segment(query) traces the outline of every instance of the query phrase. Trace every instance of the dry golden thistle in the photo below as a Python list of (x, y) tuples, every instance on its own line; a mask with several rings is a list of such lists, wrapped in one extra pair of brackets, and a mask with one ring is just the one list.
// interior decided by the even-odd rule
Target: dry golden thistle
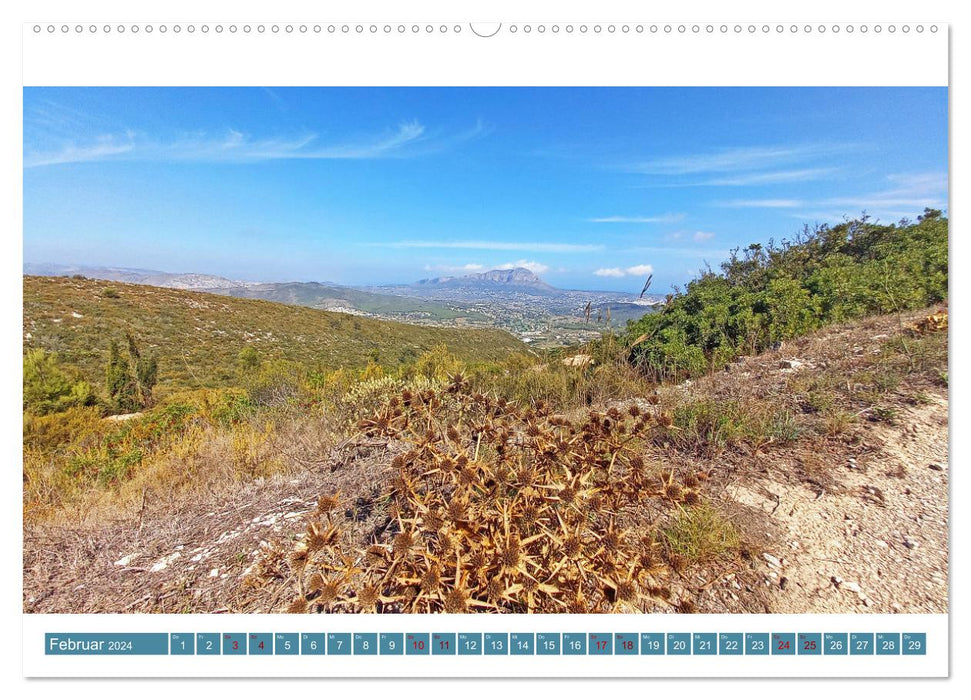
[(286, 612), (290, 614), (301, 614), (307, 612), (308, 606), (306, 599), (302, 597), (299, 597), (291, 602), (286, 609)]
[(311, 522), (308, 526), (306, 534), (306, 546), (309, 552), (314, 552), (334, 544), (339, 536), (339, 532), (336, 526), (332, 526), (325, 528), (318, 522)]
[(632, 578), (619, 581), (616, 588), (616, 596), (618, 601), (627, 602), (633, 602), (637, 600), (638, 596), (638, 587), (636, 582)]
[(585, 598), (582, 594), (578, 594), (568, 601), (567, 608), (568, 612), (574, 614), (584, 614), (589, 612), (589, 607)]
[(428, 593), (433, 593), (437, 591), (441, 583), (441, 579), (439, 570), (437, 566), (432, 566), (423, 573), (420, 580), (420, 587), (423, 592)]
[(462, 500), (457, 497), (453, 497), (449, 502), (447, 508), (447, 515), (452, 521), (457, 522), (465, 520), (467, 515), (467, 504)]
[(583, 548), (583, 540), (578, 536), (570, 536), (564, 540), (561, 550), (564, 556), (570, 559), (574, 559), (579, 556)]
[(572, 505), (576, 499), (577, 494), (576, 490), (569, 485), (564, 485), (557, 494), (557, 498), (565, 505)]
[(309, 553), (307, 546), (303, 543), (301, 543), (290, 553), (289, 558), (290, 564), (295, 568), (301, 568), (306, 565)]
[(503, 584), (501, 582), (498, 578), (491, 578), (487, 583), (484, 590), (484, 594), (487, 600), (491, 602), (495, 602), (499, 601), (503, 594), (504, 590)]
[(323, 495), (318, 499), (317, 508), (317, 512), (322, 515), (327, 515), (340, 508), (340, 493), (330, 495)]
[(396, 558), (402, 558), (407, 556), (415, 543), (415, 538), (412, 532), (405, 530), (396, 535), (393, 541), (392, 550)]
[(378, 567), (386, 564), (387, 550), (380, 545), (375, 544), (368, 547), (365, 553), (367, 564), (372, 567)]
[(424, 521), (424, 526), (427, 531), (432, 532), (438, 531), (444, 524), (444, 520), (439, 512), (435, 509), (431, 509), (425, 514)]
[(520, 543), (518, 539), (513, 538), (500, 550), (499, 555), (503, 566), (509, 569), (515, 569), (520, 565), (521, 559), (521, 554)]
[(694, 614), (697, 610), (695, 604), (691, 600), (686, 598), (682, 600), (678, 603), (677, 608), (678, 612), (685, 614)]
[(378, 584), (368, 583), (363, 586), (358, 592), (356, 597), (358, 605), (365, 611), (373, 611), (380, 599), (380, 594), (381, 590)]
[(484, 548), (479, 547), (473, 550), (469, 558), (468, 563), (469, 568), (474, 572), (484, 569), (487, 565), (488, 556)]
[(313, 573), (308, 579), (306, 585), (308, 592), (315, 593), (319, 592), (323, 587), (325, 582), (323, 576), (319, 573)]
[[(268, 553), (254, 575), (265, 581), (292, 582), (294, 593), (315, 597), (310, 607), (327, 611), (456, 612), (485, 609), (501, 612), (609, 612), (613, 603), (637, 606), (649, 590), (660, 594), (670, 567), (684, 566), (650, 534), (632, 542), (625, 532), (653, 532), (658, 511), (700, 498), (701, 476), (678, 477), (666, 470), (658, 479), (635, 448), (629, 428), (648, 429), (656, 419), (633, 404), (600, 412), (590, 411), (584, 421), (572, 421), (540, 403), (525, 411), (507, 401), (469, 393), (464, 381), (454, 378), (450, 390), (440, 395), (433, 391), (407, 391), (365, 421), (365, 432), (385, 431), (407, 450), (395, 456), (381, 506), (389, 516), (385, 524), (363, 536), (358, 525), (339, 531), (340, 495), (320, 498), (317, 515), (328, 519), (309, 523), (303, 542), (294, 547), (288, 568), (283, 551)], [(640, 588), (647, 575), (652, 588)], [(373, 538), (353, 544), (351, 538)]]
[(324, 606), (328, 606), (337, 601), (341, 593), (342, 585), (338, 580), (331, 579), (325, 580), (320, 588), (320, 592), (317, 601)]
[(461, 585), (447, 592), (444, 602), (444, 611), (451, 614), (464, 613), (468, 611), (468, 607), (471, 600), (468, 592)]

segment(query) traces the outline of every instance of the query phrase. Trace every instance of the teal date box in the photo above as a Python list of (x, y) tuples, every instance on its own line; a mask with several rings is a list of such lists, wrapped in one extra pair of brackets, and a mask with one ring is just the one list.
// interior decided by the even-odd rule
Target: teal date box
[(327, 655), (352, 655), (352, 641), (350, 633), (327, 633)]
[(641, 633), (640, 640), (641, 655), (663, 655), (665, 652), (665, 637), (664, 633)]
[(729, 655), (727, 656), (742, 655), (744, 652), (744, 639), (742, 633), (721, 633), (719, 636), (719, 655)]
[(537, 633), (536, 638), (536, 653), (539, 655), (559, 655), (561, 650), (561, 637), (559, 633)]
[(508, 634), (504, 633), (484, 633), (484, 653), (487, 655), (507, 655), (509, 642)]
[(902, 636), (901, 650), (903, 655), (926, 655), (926, 633), (904, 633)]
[(220, 655), (220, 634), (216, 633), (198, 633), (196, 636), (196, 650), (197, 655)]
[(458, 655), (482, 655), (483, 651), (482, 633), (460, 633), (458, 636)]
[(635, 633), (615, 633), (614, 638), (614, 653), (617, 655), (635, 655), (639, 654), (639, 636)]
[(876, 634), (875, 641), (875, 651), (877, 655), (900, 655), (901, 637), (900, 633), (887, 633), (884, 632)]
[(850, 633), (850, 655), (874, 655), (874, 633)]
[(533, 655), (535, 652), (535, 635), (532, 633), (511, 633), (509, 640), (510, 655)]
[(247, 635), (240, 633), (226, 633), (222, 635), (222, 655), (245, 655), (247, 652)]
[(297, 655), (299, 652), (300, 641), (298, 633), (276, 633), (274, 636), (274, 653), (277, 655)]
[(430, 655), (430, 641), (428, 633), (407, 633), (405, 640), (406, 655)]
[(848, 635), (845, 633), (824, 633), (823, 638), (823, 646), (825, 655), (847, 655), (849, 651)]
[(302, 633), (300, 636), (300, 651), (301, 655), (324, 655), (326, 651), (326, 636), (322, 633)]
[(769, 649), (770, 641), (768, 633), (745, 633), (745, 654), (758, 656), (765, 655), (769, 655)]
[(692, 636), (692, 655), (717, 655), (717, 635), (714, 633), (694, 633)]
[(195, 654), (195, 635), (192, 633), (172, 633), (170, 636), (170, 654), (175, 655), (191, 655)]
[(794, 633), (773, 633), (771, 639), (772, 655), (795, 655), (796, 638)]
[(817, 633), (799, 633), (797, 637), (797, 651), (798, 655), (821, 655), (823, 643), (821, 634)]
[(588, 653), (591, 655), (613, 655), (613, 635), (610, 633), (590, 633), (588, 636)]
[(404, 654), (404, 635), (401, 633), (381, 633), (379, 636), (379, 650), (381, 655), (400, 655)]
[(667, 633), (666, 638), (666, 653), (669, 655), (691, 655), (691, 633)]
[(562, 653), (565, 655), (586, 655), (587, 651), (586, 646), (586, 634), (582, 633), (564, 633), (562, 636)]
[(251, 633), (248, 635), (249, 645), (248, 651), (249, 655), (273, 655), (273, 636), (269, 633)]
[(378, 652), (378, 642), (376, 633), (353, 633), (353, 655), (376, 655)]
[(457, 653), (456, 648), (456, 635), (453, 633), (436, 633), (432, 635), (432, 655), (454, 655)]

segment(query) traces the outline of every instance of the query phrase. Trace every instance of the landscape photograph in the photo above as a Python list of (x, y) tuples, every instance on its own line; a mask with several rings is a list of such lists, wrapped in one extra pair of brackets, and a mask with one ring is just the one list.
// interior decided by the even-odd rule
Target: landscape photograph
[(948, 94), (946, 88), (361, 87), (269, 88), (84, 87), (23, 89), (23, 611), (27, 613), (948, 613), (949, 530), (948, 247)]

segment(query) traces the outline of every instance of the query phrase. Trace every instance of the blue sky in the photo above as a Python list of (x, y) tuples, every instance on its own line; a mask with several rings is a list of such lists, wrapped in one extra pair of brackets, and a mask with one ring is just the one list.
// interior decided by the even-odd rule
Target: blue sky
[(865, 211), (886, 223), (919, 215), (925, 206), (947, 208), (947, 91), (941, 88), (25, 88), (24, 93), (24, 261), (135, 267), (269, 281), (312, 280), (354, 284), (408, 283), (421, 278), (522, 265), (562, 288), (638, 291), (651, 270), (656, 293), (687, 281), (706, 263), (715, 266), (735, 247), (794, 235), (804, 224), (835, 223)]

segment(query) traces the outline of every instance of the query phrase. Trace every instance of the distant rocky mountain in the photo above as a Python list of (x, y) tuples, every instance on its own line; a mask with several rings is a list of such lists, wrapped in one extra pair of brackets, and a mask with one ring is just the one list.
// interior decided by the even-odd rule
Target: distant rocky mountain
[(545, 296), (557, 294), (559, 290), (544, 281), (531, 271), (522, 267), (507, 269), (496, 269), (480, 273), (475, 273), (458, 277), (443, 277), (419, 280), (414, 286), (419, 288), (444, 287), (455, 289), (472, 290), (479, 289), (490, 292), (521, 292), (529, 294)]
[(207, 291), (238, 288), (252, 286), (257, 283), (233, 280), (218, 276), (194, 273), (171, 273), (153, 270), (96, 266), (63, 265), (48, 263), (24, 263), (23, 274), (41, 276), (65, 276), (80, 275), (87, 278), (178, 289)]

